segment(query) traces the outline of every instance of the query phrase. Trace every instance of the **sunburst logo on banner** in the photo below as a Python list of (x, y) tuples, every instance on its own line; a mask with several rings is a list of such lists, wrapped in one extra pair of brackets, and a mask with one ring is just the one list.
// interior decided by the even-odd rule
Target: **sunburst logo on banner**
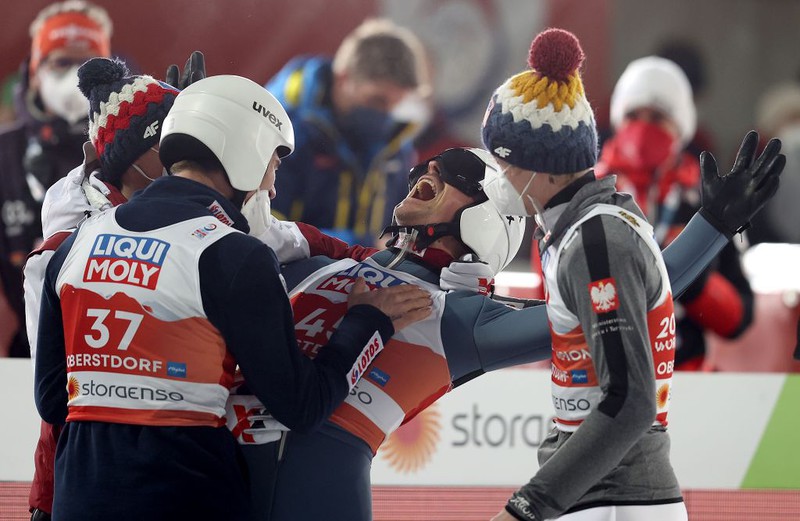
[(381, 447), (379, 451), (381, 455), (395, 471), (403, 473), (413, 473), (419, 471), (429, 462), (436, 450), (436, 446), (440, 437), (440, 414), (438, 407), (434, 404), (421, 412), (409, 422), (396, 430)]
[(665, 408), (667, 405), (669, 397), (669, 384), (664, 384), (657, 390), (657, 407), (659, 410)]
[(68, 395), (68, 402), (76, 398), (80, 395), (80, 386), (78, 380), (73, 376), (71, 376), (68, 381), (67, 387)]

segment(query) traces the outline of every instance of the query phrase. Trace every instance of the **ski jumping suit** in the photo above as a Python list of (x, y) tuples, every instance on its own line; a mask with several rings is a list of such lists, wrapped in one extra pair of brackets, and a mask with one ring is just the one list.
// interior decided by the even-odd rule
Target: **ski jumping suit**
[[(266, 443), (239, 438), (250, 468), (254, 501), (258, 508), (256, 520), (269, 519), (269, 505), (275, 485), (276, 498), (272, 521), (280, 521), (300, 512), (305, 516), (356, 521), (370, 518), (371, 507), (369, 471), (373, 454), (388, 434), (451, 388), (486, 371), (544, 359), (550, 354), (551, 338), (544, 306), (513, 310), (479, 295), (460, 292), (446, 294), (438, 290), (438, 270), (410, 256), (391, 271), (384, 267), (394, 255), (391, 251), (383, 251), (358, 265), (353, 260), (336, 263), (330, 259), (318, 257), (284, 266), (284, 274), (293, 296), (300, 349), (311, 353), (330, 328), (351, 276), (369, 274), (382, 283), (412, 281), (431, 290), (436, 308), (432, 317), (401, 332), (366, 371), (366, 376), (345, 403), (319, 431), (310, 435), (289, 433), (286, 444)], [(677, 293), (683, 291), (725, 245), (727, 239), (698, 214), (664, 254)], [(329, 255), (340, 258), (351, 255), (362, 260), (376, 251), (357, 247), (349, 249), (311, 227), (298, 223), (292, 252), (304, 250), (306, 255)], [(426, 370), (396, 372), (383, 367), (382, 357), (390, 358), (388, 364), (396, 363), (403, 352), (402, 367)], [(282, 458), (277, 486), (270, 481), (277, 458)], [(310, 486), (321, 496), (313, 502), (308, 502), (304, 493)], [(289, 249), (275, 243), (280, 258), (291, 257)], [(251, 403), (253, 414), (261, 414), (265, 408)], [(373, 411), (379, 402), (384, 409), (377, 416)], [(256, 426), (246, 420), (239, 426)], [(274, 233), (270, 241), (281, 240)]]
[[(364, 277), (368, 285), (379, 288), (408, 283), (418, 285), (432, 293), (433, 309), (431, 316), (398, 332), (375, 360), (364, 369), (364, 376), (320, 430), (310, 434), (288, 433), (279, 468), (271, 519), (278, 520), (321, 518), (354, 521), (371, 519), (370, 465), (373, 455), (389, 434), (456, 385), (486, 371), (546, 358), (551, 347), (544, 313), (531, 314), (534, 308), (517, 310), (478, 294), (464, 291), (447, 293), (438, 288), (439, 270), (414, 256), (404, 260), (393, 269), (384, 267), (394, 258), (394, 251), (386, 250), (360, 262), (350, 259), (337, 261), (319, 257), (293, 264), (283, 270), (289, 287), (299, 284), (290, 292), (299, 347), (308, 356), (316, 356), (346, 309), (346, 299), (356, 277)], [(269, 451), (244, 445), (246, 456), (269, 458)], [(300, 500), (300, 481), (305, 490), (314, 489), (316, 498), (313, 502)], [(250, 458), (251, 475), (257, 473), (259, 465)]]
[(225, 426), (225, 407), (237, 363), (253, 391), (281, 422), (303, 432), (315, 427), (347, 396), (349, 385), (345, 376), (376, 334), (387, 341), (393, 331), (389, 318), (372, 306), (353, 306), (329, 341), (339, 347), (327, 349), (312, 363), (297, 352), (290, 306), (272, 250), (244, 233), (246, 222), (236, 208), (213, 189), (185, 178), (160, 178), (126, 204), (88, 219), (56, 252), (48, 266), (43, 290), (36, 362), (35, 401), (43, 420), (53, 424), (67, 423), (59, 439), (55, 468), (54, 520), (128, 519), (133, 520), (213, 519), (250, 520), (250, 501), (239, 464), (236, 440)]
[(554, 225), (547, 236), (541, 237), (542, 265), (545, 278), (548, 315), (553, 338), (552, 363), (552, 395), (556, 418), (554, 428), (539, 448), (540, 471), (511, 498), (508, 507), (519, 519), (541, 520), (554, 518), (565, 513), (617, 505), (649, 505), (654, 519), (661, 509), (679, 513), (671, 519), (686, 519), (680, 489), (669, 460), (669, 438), (666, 430), (675, 348), (675, 321), (669, 277), (650, 226), (628, 194), (615, 193), (613, 177), (596, 181), (589, 175), (558, 193), (543, 214), (544, 222)]

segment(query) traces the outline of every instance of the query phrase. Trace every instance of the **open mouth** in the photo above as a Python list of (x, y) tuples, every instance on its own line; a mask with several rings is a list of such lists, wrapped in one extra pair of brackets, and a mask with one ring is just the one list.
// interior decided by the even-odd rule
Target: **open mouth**
[(423, 201), (429, 201), (434, 199), (438, 193), (437, 188), (433, 182), (428, 179), (421, 178), (414, 187), (411, 198)]

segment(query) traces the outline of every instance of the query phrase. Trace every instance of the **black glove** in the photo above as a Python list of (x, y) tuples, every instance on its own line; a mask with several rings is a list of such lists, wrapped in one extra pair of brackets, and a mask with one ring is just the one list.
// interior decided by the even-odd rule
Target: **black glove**
[(795, 350), (794, 355), (793, 355), (796, 360), (800, 360), (800, 319), (798, 319), (797, 326), (797, 342)]
[(180, 90), (184, 89), (195, 82), (205, 78), (206, 74), (204, 56), (201, 51), (194, 51), (187, 60), (182, 75), (178, 66), (173, 64), (168, 67), (166, 73), (165, 82), (175, 87)]
[(785, 165), (786, 157), (780, 153), (781, 143), (779, 139), (771, 139), (760, 156), (754, 160), (759, 135), (754, 131), (750, 131), (745, 137), (740, 147), (733, 167), (729, 174), (720, 177), (714, 155), (704, 151), (700, 156), (700, 163), (702, 179), (701, 206), (700, 214), (721, 232), (731, 237), (747, 228), (750, 220), (776, 192), (779, 184), (779, 177)]
[(31, 521), (51, 521), (51, 515), (37, 508), (34, 508), (31, 517)]

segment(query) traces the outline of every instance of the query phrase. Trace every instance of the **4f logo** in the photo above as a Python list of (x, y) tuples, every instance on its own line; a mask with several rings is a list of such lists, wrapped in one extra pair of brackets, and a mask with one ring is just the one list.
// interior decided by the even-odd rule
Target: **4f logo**
[(505, 147), (500, 146), (500, 147), (495, 148), (494, 151), (498, 156), (502, 158), (506, 158), (513, 151)]
[(147, 139), (147, 138), (156, 136), (159, 129), (159, 121), (155, 121), (147, 126), (142, 139)]

